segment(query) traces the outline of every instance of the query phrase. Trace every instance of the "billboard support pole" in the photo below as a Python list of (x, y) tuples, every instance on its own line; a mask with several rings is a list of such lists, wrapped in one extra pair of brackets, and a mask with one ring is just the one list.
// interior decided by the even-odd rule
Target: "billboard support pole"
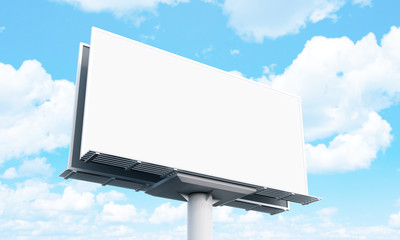
[(211, 193), (191, 193), (188, 197), (188, 209), (187, 230), (187, 234), (188, 240), (212, 240), (212, 221), (213, 199)]

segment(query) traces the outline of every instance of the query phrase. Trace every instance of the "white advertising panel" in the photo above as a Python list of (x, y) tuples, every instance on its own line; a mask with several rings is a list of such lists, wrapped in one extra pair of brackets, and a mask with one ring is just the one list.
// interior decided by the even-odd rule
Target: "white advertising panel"
[(299, 97), (276, 90), (264, 85), (140, 43), (93, 27), (92, 30), (84, 112), (81, 149), (81, 156), (90, 151), (94, 151), (230, 180), (302, 194), (308, 194), (302, 127), (301, 104)]

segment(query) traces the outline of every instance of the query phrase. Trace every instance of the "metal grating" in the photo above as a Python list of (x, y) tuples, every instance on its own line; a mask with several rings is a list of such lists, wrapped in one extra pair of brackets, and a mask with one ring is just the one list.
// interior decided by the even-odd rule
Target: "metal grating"
[(119, 157), (107, 154), (98, 153), (93, 151), (90, 151), (83, 156), (82, 156), (80, 160), (86, 162), (90, 161), (93, 162), (111, 166), (123, 168), (127, 168), (133, 164), (137, 162), (137, 161), (121, 157)]
[(166, 176), (175, 171), (175, 169), (163, 166), (139, 161), (121, 157), (90, 151), (81, 157), (81, 161), (87, 162), (89, 161), (110, 166), (122, 168), (126, 170), (134, 170), (154, 174), (161, 176)]
[(172, 171), (173, 169), (171, 168), (158, 165), (149, 163), (143, 163), (142, 161), (142, 163), (134, 167), (133, 169), (139, 171), (146, 172), (159, 175), (162, 176), (167, 173)]
[(259, 191), (257, 194), (265, 196), (270, 197), (277, 199), (282, 199), (293, 194), (293, 193), (280, 190), (269, 188), (267, 188), (267, 189)]
[(134, 171), (157, 175), (161, 178), (151, 183), (144, 183), (133, 178), (132, 180), (123, 178), (121, 179), (118, 175), (104, 176), (100, 173), (95, 174), (86, 172), (71, 170), (64, 171), (60, 176), (66, 178), (70, 178), (98, 183), (103, 185), (108, 185), (132, 189), (138, 191), (145, 191), (154, 184), (165, 178), (181, 172), (187, 174), (204, 178), (243, 186), (252, 187), (259, 190), (243, 197), (227, 202), (223, 205), (249, 210), (252, 210), (272, 214), (277, 214), (289, 210), (288, 201), (298, 203), (305, 205), (322, 199), (319, 198), (280, 190), (271, 188), (267, 188), (259, 186), (254, 186), (229, 180), (216, 178), (211, 176), (205, 176), (194, 173), (183, 171), (168, 167), (140, 161), (116, 156), (92, 151), (88, 151), (80, 160), (86, 163), (90, 162), (110, 166), (124, 169), (126, 171)]
[(267, 188), (256, 193), (259, 195), (270, 197), (274, 198), (278, 200), (286, 200), (292, 202), (299, 203), (303, 205), (304, 205), (317, 201), (321, 200), (322, 199), (316, 197), (299, 194), (284, 191), (270, 188)]
[(284, 198), (282, 199), (292, 202), (301, 203), (299, 204), (305, 205), (321, 200), (321, 199), (317, 197), (309, 196), (299, 194), (295, 194)]
[(97, 157), (97, 153), (93, 151), (91, 151), (87, 152), (84, 156), (82, 156), (80, 160), (85, 161), (83, 162), (88, 162), (92, 160), (96, 157)]

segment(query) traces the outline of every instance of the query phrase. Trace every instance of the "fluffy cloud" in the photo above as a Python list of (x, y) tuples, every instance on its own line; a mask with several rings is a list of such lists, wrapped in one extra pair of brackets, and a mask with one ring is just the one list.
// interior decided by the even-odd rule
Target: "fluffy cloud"
[(233, 222), (234, 220), (233, 216), (232, 218), (232, 213), (233, 209), (232, 207), (222, 206), (223, 207), (214, 208), (213, 211), (213, 222)]
[(49, 191), (49, 184), (40, 181), (28, 180), (23, 183), (18, 183), (16, 189), (13, 189), (4, 184), (0, 184), (0, 214), (4, 215), (8, 215), (16, 217), (28, 213), (32, 214), (33, 208), (31, 208), (31, 202), (37, 198), (39, 199), (48, 197)]
[(382, 47), (378, 45), (375, 36), (371, 33), (355, 43), (346, 37), (336, 38), (315, 37), (308, 41), (304, 49), (282, 75), (270, 76), (272, 86), (298, 94), (302, 97), (306, 140), (313, 140), (328, 137), (335, 133), (343, 133), (355, 128), (368, 120), (371, 111), (377, 112), (392, 105), (397, 102), (400, 96), (400, 43), (400, 28), (392, 27), (391, 31), (381, 40)]
[(93, 192), (102, 187), (98, 183), (94, 183), (85, 181), (78, 181), (72, 180), (70, 181), (63, 181), (59, 184), (65, 187), (71, 186), (74, 189), (79, 192)]
[(84, 11), (91, 12), (99, 12), (104, 11), (113, 13), (117, 17), (125, 17), (133, 20), (136, 25), (139, 25), (145, 18), (143, 14), (145, 12), (155, 13), (156, 10), (159, 4), (163, 4), (170, 5), (174, 6), (182, 2), (187, 2), (190, 0), (116, 0), (112, 1), (104, 0), (99, 0), (95, 1), (89, 0), (54, 0), (54, 1), (67, 3), (72, 5)]
[[(0, 183), (0, 235), (8, 239), (100, 239), (141, 239), (145, 240), (156, 239), (185, 239), (186, 226), (180, 224), (185, 214), (186, 204), (182, 204), (177, 207), (173, 207), (169, 204), (161, 204), (157, 213), (175, 214), (179, 217), (165, 218), (152, 223), (170, 222), (169, 230), (156, 230), (148, 225), (149, 219), (145, 212), (136, 208), (131, 204), (119, 205), (111, 201), (103, 206), (103, 210), (99, 214), (96, 209), (97, 205), (93, 204), (94, 194), (86, 192), (81, 192), (70, 186), (66, 187), (61, 195), (50, 192), (52, 187), (46, 183), (35, 180), (29, 180), (18, 185), (16, 190)], [(400, 231), (396, 229), (399, 216), (390, 217), (389, 226), (380, 225), (376, 226), (356, 227), (346, 223), (340, 223), (333, 217), (339, 210), (335, 208), (324, 208), (314, 213), (310, 212), (306, 215), (291, 216), (265, 217), (259, 213), (251, 211), (247, 212), (222, 207), (215, 209), (214, 213), (218, 214), (219, 209), (223, 209), (222, 215), (228, 216), (229, 221), (215, 221), (213, 226), (215, 239), (283, 239), (400, 239)], [(47, 199), (39, 205), (38, 199)], [(77, 204), (77, 202), (85, 202), (90, 204)]]
[(37, 209), (44, 211), (44, 212), (55, 213), (62, 211), (81, 211), (89, 209), (93, 205), (94, 201), (94, 195), (89, 192), (80, 193), (71, 187), (66, 187), (62, 195), (56, 194), (52, 194), (45, 198), (41, 198), (37, 199), (33, 202), (33, 206)]
[(229, 52), (231, 55), (236, 55), (240, 54), (240, 50), (238, 49), (230, 49)]
[(241, 215), (238, 220), (239, 223), (249, 223), (256, 222), (260, 221), (263, 217), (263, 214), (259, 212), (252, 211), (248, 211), (245, 215)]
[(277, 1), (269, 0), (226, 0), (223, 4), (223, 11), (229, 18), (228, 25), (235, 30), (237, 34), (245, 40), (249, 41), (262, 42), (265, 37), (270, 38), (275, 38), (289, 34), (297, 33), (302, 28), (309, 22), (315, 23), (327, 18), (337, 19), (335, 13), (345, 4), (345, 0), (310, 0), (312, 1), (292, 0)]
[(187, 209), (186, 203), (184, 203), (177, 207), (171, 206), (170, 202), (163, 204), (155, 209), (149, 220), (150, 223), (156, 224), (165, 223), (169, 223), (186, 217)]
[(40, 175), (48, 177), (52, 174), (53, 170), (50, 165), (51, 164), (46, 163), (46, 158), (39, 158), (39, 157), (32, 160), (25, 160), (21, 166), (17, 170), (13, 167), (10, 168), (5, 171), (0, 177), (8, 179), (16, 178), (17, 177), (31, 177), (36, 175)]
[(360, 7), (368, 6), (372, 6), (372, 0), (352, 0), (353, 5), (354, 4), (358, 4), (362, 6)]
[[(347, 223), (341, 223), (335, 220), (334, 216), (339, 210), (335, 208), (331, 207), (322, 209), (314, 213), (308, 213), (307, 216), (302, 215), (292, 216), (278, 215), (278, 218), (272, 217), (263, 218), (261, 213), (259, 218), (257, 213), (250, 211), (246, 214), (235, 216), (237, 220), (233, 222), (220, 224), (218, 223), (214, 224), (214, 235), (216, 239), (252, 239), (256, 240), (267, 239), (353, 239), (396, 239), (400, 237), (400, 231), (388, 226), (381, 225), (373, 226), (357, 227)], [(251, 220), (243, 224), (243, 219)]]
[(400, 228), (400, 210), (399, 212), (394, 214), (390, 215), (389, 220), (389, 226), (397, 228)]
[(109, 237), (114, 237), (112, 238), (119, 237), (130, 236), (134, 234), (134, 229), (133, 231), (132, 227), (123, 225), (118, 225), (120, 226), (111, 226), (106, 228), (110, 231), (108, 231), (106, 232), (106, 236)]
[(0, 177), (3, 178), (8, 179), (12, 179), (20, 176), (18, 175), (20, 174), (18, 174), (16, 169), (13, 167), (11, 167), (7, 169)]
[(305, 139), (309, 141), (322, 140), (328, 138), (333, 138), (328, 145), (320, 144), (315, 146), (311, 144), (306, 144), (308, 167), (311, 172), (346, 171), (367, 168), (376, 157), (377, 152), (389, 146), (392, 139), (390, 125), (378, 115), (380, 111), (397, 103), (400, 97), (400, 28), (392, 27), (389, 33), (384, 36), (381, 41), (381, 46), (377, 44), (375, 36), (371, 33), (355, 43), (346, 37), (336, 38), (314, 37), (307, 42), (303, 50), (288, 68), (280, 75), (269, 74), (255, 80), (271, 85), (272, 87), (292, 92), (302, 97)]
[[(59, 186), (49, 184), (39, 180), (28, 180), (24, 182), (16, 184), (16, 188), (4, 184), (0, 184), (0, 235), (5, 238), (10, 239), (20, 238), (23, 239), (54, 239), (54, 235), (58, 239), (69, 239), (73, 236), (86, 234), (88, 230), (94, 231), (94, 224), (90, 223), (95, 217), (98, 214), (93, 203), (93, 194), (89, 192), (83, 192), (71, 186), (61, 189), (61, 193), (59, 193)], [(82, 228), (83, 224), (87, 227)], [(88, 238), (91, 238), (89, 233)]]
[(389, 146), (392, 139), (390, 133), (391, 129), (390, 125), (375, 112), (371, 112), (368, 119), (361, 127), (344, 134), (339, 134), (330, 142), (328, 146), (321, 144), (314, 146), (310, 144), (306, 144), (305, 146), (309, 172), (322, 172), (337, 171), (342, 172), (360, 169), (365, 169), (369, 167), (371, 163), (376, 157), (377, 152), (384, 149)]
[(97, 194), (96, 199), (99, 204), (103, 204), (112, 201), (126, 200), (127, 199), (125, 195), (122, 193), (118, 192), (114, 190), (108, 192), (102, 193), (104, 192)]
[(112, 201), (103, 206), (103, 209), (101, 215), (102, 220), (108, 222), (141, 222), (145, 221), (146, 212), (144, 210), (140, 211), (137, 210), (134, 205), (128, 204), (123, 205), (117, 204), (116, 204)]
[(318, 215), (321, 221), (320, 220), (322, 226), (329, 227), (334, 225), (334, 224), (332, 220), (332, 216), (336, 215), (338, 211), (338, 209), (333, 207), (327, 207), (329, 208), (324, 208), (318, 211), (317, 210), (317, 215)]
[(29, 219), (33, 217), (42, 218), (46, 216), (53, 216), (72, 211), (82, 212), (91, 208), (94, 202), (94, 195), (89, 192), (79, 192), (75, 189), (69, 186), (65, 188), (62, 194), (52, 193), (50, 190), (52, 186), (40, 180), (31, 180), (29, 179), (22, 183), (18, 183), (15, 190), (4, 184), (0, 184), (0, 214), (13, 217), (13, 219)]
[[(328, 18), (335, 21), (337, 18), (336, 12), (349, 0), (311, 0), (307, 1), (295, 0), (283, 0), (279, 1), (267, 0), (226, 0), (222, 2), (215, 0), (204, 0), (202, 1), (220, 6), (223, 10), (224, 14), (228, 16), (228, 26), (232, 28), (242, 39), (249, 41), (262, 42), (264, 38), (275, 38), (289, 34), (293, 34), (297, 33), (309, 23), (315, 23)], [(53, 1), (72, 5), (79, 9), (88, 12), (111, 12), (115, 17), (128, 19), (138, 26), (146, 19), (146, 15), (151, 14), (155, 14), (157, 9), (160, 4), (175, 6), (181, 3), (191, 1), (189, 0), (118, 0), (114, 1), (100, 0), (96, 1), (90, 0), (53, 0)], [(371, 0), (352, 0), (353, 5), (367, 6), (371, 6)]]
[(50, 151), (58, 147), (65, 147), (69, 144), (71, 119), (73, 106), (74, 84), (66, 80), (52, 80), (51, 76), (46, 72), (38, 61), (32, 60), (24, 61), (18, 70), (14, 69), (11, 65), (0, 63), (0, 114), (2, 117), (0, 119), (0, 164), (6, 160), (15, 157), (37, 153), (42, 150)]

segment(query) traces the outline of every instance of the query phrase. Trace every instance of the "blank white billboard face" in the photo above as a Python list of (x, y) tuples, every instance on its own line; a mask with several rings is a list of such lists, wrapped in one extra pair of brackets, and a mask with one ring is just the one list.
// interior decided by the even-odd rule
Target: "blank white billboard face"
[(108, 154), (244, 183), (267, 187), (307, 195), (307, 183), (303, 144), (302, 123), (300, 98), (268, 87), (240, 77), (98, 29), (93, 28), (91, 38), (90, 54), (87, 81), (82, 135), (81, 156), (90, 151), (96, 151)]

